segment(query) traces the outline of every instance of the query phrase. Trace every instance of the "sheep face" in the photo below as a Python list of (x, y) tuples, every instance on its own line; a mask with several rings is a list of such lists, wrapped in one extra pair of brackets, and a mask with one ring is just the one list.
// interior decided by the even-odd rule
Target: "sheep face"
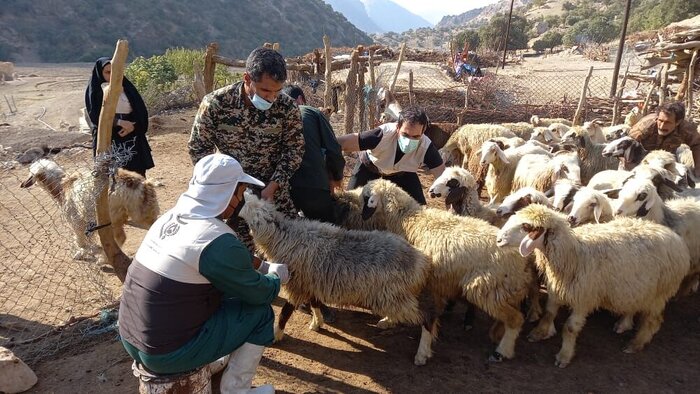
[(616, 215), (620, 216), (637, 217), (644, 217), (648, 214), (650, 209), (656, 202), (658, 195), (653, 182), (647, 179), (637, 179), (633, 178), (628, 181), (619, 192), (619, 196), (617, 200)]
[(630, 154), (632, 147), (636, 141), (632, 138), (626, 136), (621, 138), (616, 139), (608, 143), (602, 151), (602, 155), (605, 157), (621, 157), (625, 156), (625, 159), (629, 161), (627, 158)]
[(570, 128), (570, 127), (562, 123), (552, 123), (548, 128), (551, 132), (557, 134), (555, 135), (560, 136), (564, 134), (571, 129)]
[(506, 196), (504, 200), (496, 210), (496, 214), (500, 217), (508, 218), (520, 210), (533, 203), (548, 204), (548, 200), (542, 193), (531, 187), (525, 187), (520, 189), (508, 196)]
[(58, 164), (51, 160), (43, 158), (31, 164), (29, 171), (30, 173), (28, 178), (20, 184), (21, 189), (30, 187), (36, 183), (38, 185), (61, 203), (63, 197), (62, 194), (63, 192), (61, 182), (65, 176), (65, 172)]
[(466, 170), (460, 167), (454, 166), (446, 169), (441, 176), (436, 179), (429, 189), (429, 194), (431, 198), (441, 197), (445, 197), (445, 204), (449, 207), (465, 198), (468, 188), (476, 188), (476, 183), (472, 175)]
[(362, 216), (363, 220), (368, 220), (376, 213), (378, 209), (381, 209), (382, 203), (381, 196), (377, 193), (372, 191), (366, 192), (364, 189), (362, 194), (363, 202), (362, 212)]
[(451, 147), (445, 146), (439, 150), (439, 152), (444, 164), (447, 166), (456, 165), (461, 165), (463, 160), (462, 155), (458, 147)]
[(552, 161), (554, 181), (561, 179), (568, 179), (577, 184), (581, 184), (581, 172), (578, 154), (576, 152), (566, 151), (559, 151), (553, 156)]
[(604, 204), (608, 201), (604, 201), (604, 197), (601, 193), (596, 193), (592, 190), (587, 188), (582, 188), (579, 192), (575, 194), (573, 199), (570, 213), (568, 217), (568, 221), (571, 226), (575, 227), (583, 223), (587, 223), (595, 220), (596, 223), (600, 223), (600, 219), (603, 213)]
[(265, 223), (269, 223), (274, 220), (276, 211), (273, 204), (259, 198), (250, 191), (246, 191), (244, 197), (245, 202), (239, 213), (239, 217), (243, 218), (250, 226), (252, 228), (256, 228)]
[(606, 142), (611, 142), (621, 138), (627, 136), (630, 129), (629, 126), (623, 125), (617, 125), (610, 128), (604, 129), (604, 134)]
[(568, 212), (571, 208), (571, 204), (575, 196), (581, 188), (577, 185), (567, 180), (561, 180), (556, 182), (553, 191), (554, 194), (552, 204), (553, 208), (558, 211), (563, 212)]
[(497, 233), (497, 246), (501, 247), (514, 246), (518, 245), (521, 256), (527, 256), (534, 252), (535, 249), (543, 249), (545, 244), (546, 234), (546, 229), (529, 222), (522, 213), (535, 205), (531, 205), (518, 213), (510, 217), (506, 223)]
[(560, 137), (554, 132), (546, 127), (536, 127), (531, 134), (530, 140), (540, 142), (546, 144), (558, 141)]
[(510, 163), (503, 151), (505, 148), (503, 142), (497, 141), (488, 140), (482, 144), (481, 151), (481, 155), (480, 164), (483, 166), (490, 164), (496, 161), (497, 159), (501, 161), (506, 164)]

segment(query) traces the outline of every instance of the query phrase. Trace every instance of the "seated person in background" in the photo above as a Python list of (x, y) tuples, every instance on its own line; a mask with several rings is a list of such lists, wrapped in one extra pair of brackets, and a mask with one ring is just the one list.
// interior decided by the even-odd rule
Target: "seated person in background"
[(675, 154), (678, 147), (684, 143), (688, 145), (692, 152), (695, 165), (695, 171), (694, 175), (696, 178), (700, 177), (700, 135), (697, 130), (697, 126), (691, 122), (685, 119), (685, 108), (683, 103), (679, 102), (669, 102), (658, 108), (657, 113), (648, 115), (639, 120), (631, 129), (629, 135), (636, 140), (641, 143), (645, 150), (649, 151), (660, 149)]
[(360, 151), (359, 160), (348, 183), (348, 190), (363, 186), (372, 180), (380, 178), (386, 179), (398, 185), (422, 205), (426, 204), (423, 188), (417, 173), (418, 169), (423, 165), (427, 166), (429, 173), (435, 177), (439, 177), (444, 170), (445, 166), (437, 149), (432, 144), (430, 139), (424, 134), (428, 126), (428, 117), (423, 109), (415, 105), (410, 105), (402, 110), (397, 123), (386, 123), (372, 130), (344, 135), (338, 138), (343, 150), (349, 152)]

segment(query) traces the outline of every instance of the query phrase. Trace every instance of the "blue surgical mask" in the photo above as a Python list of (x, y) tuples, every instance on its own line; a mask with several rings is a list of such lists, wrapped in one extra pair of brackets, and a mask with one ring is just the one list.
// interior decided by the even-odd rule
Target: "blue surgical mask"
[(257, 95), (257, 93), (256, 92), (251, 99), (252, 104), (259, 110), (264, 111), (270, 109), (273, 103), (268, 101)]
[(421, 140), (411, 139), (402, 135), (399, 135), (398, 142), (399, 148), (405, 155), (414, 151), (418, 148), (420, 141)]

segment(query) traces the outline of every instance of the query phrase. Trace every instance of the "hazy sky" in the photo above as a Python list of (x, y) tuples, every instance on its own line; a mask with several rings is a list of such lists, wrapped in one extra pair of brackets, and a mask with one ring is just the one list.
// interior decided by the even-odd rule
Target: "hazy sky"
[(457, 15), (472, 9), (478, 8), (495, 3), (499, 0), (391, 0), (403, 7), (429, 21), (434, 24), (438, 22), (444, 15)]

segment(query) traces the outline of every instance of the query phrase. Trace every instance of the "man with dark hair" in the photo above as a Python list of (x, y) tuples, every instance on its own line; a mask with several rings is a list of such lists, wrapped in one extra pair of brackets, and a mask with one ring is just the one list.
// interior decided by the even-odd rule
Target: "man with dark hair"
[(635, 124), (630, 131), (630, 136), (641, 143), (647, 151), (659, 149), (667, 151), (675, 154), (678, 147), (682, 144), (687, 144), (691, 149), (695, 164), (695, 177), (700, 177), (700, 155), (700, 135), (697, 130), (697, 126), (691, 122), (684, 119), (685, 115), (685, 108), (682, 102), (670, 102), (665, 104), (658, 109), (656, 114), (651, 114), (644, 117)]
[[(277, 51), (265, 48), (257, 48), (251, 52), (246, 62), (246, 69), (242, 81), (215, 91), (204, 97), (195, 118), (188, 145), (189, 153), (193, 163), (217, 150), (223, 153), (237, 158), (246, 172), (266, 183), (265, 188), (253, 188), (253, 192), (259, 192), (263, 199), (275, 202), (279, 210), (291, 217), (296, 217), (296, 210), (290, 196), (289, 180), (300, 165), (304, 151), (304, 142), (300, 112), (290, 97), (279, 94), (287, 77), (285, 60)], [(229, 224), (252, 252), (253, 244), (247, 224), (242, 220), (235, 224)]]
[(348, 183), (348, 189), (360, 187), (372, 180), (382, 178), (392, 181), (404, 190), (422, 205), (427, 204), (417, 172), (423, 164), (427, 167), (429, 173), (436, 177), (440, 176), (444, 170), (445, 166), (438, 151), (425, 134), (429, 121), (426, 112), (419, 106), (411, 105), (402, 110), (397, 123), (387, 123), (368, 131), (341, 136), (337, 139), (345, 152), (362, 151), (359, 155), (359, 160)]
[(315, 107), (307, 106), (304, 94), (301, 88), (295, 85), (291, 85), (284, 88), (282, 92), (292, 97), (299, 106), (303, 125), (303, 131), (305, 142), (305, 150), (301, 165), (290, 181), (292, 199), (296, 207), (300, 209), (306, 218), (332, 223), (337, 223), (339, 211), (338, 205), (332, 195), (333, 191), (341, 186), (345, 162), (340, 145), (339, 145), (332, 127), (324, 115)]

